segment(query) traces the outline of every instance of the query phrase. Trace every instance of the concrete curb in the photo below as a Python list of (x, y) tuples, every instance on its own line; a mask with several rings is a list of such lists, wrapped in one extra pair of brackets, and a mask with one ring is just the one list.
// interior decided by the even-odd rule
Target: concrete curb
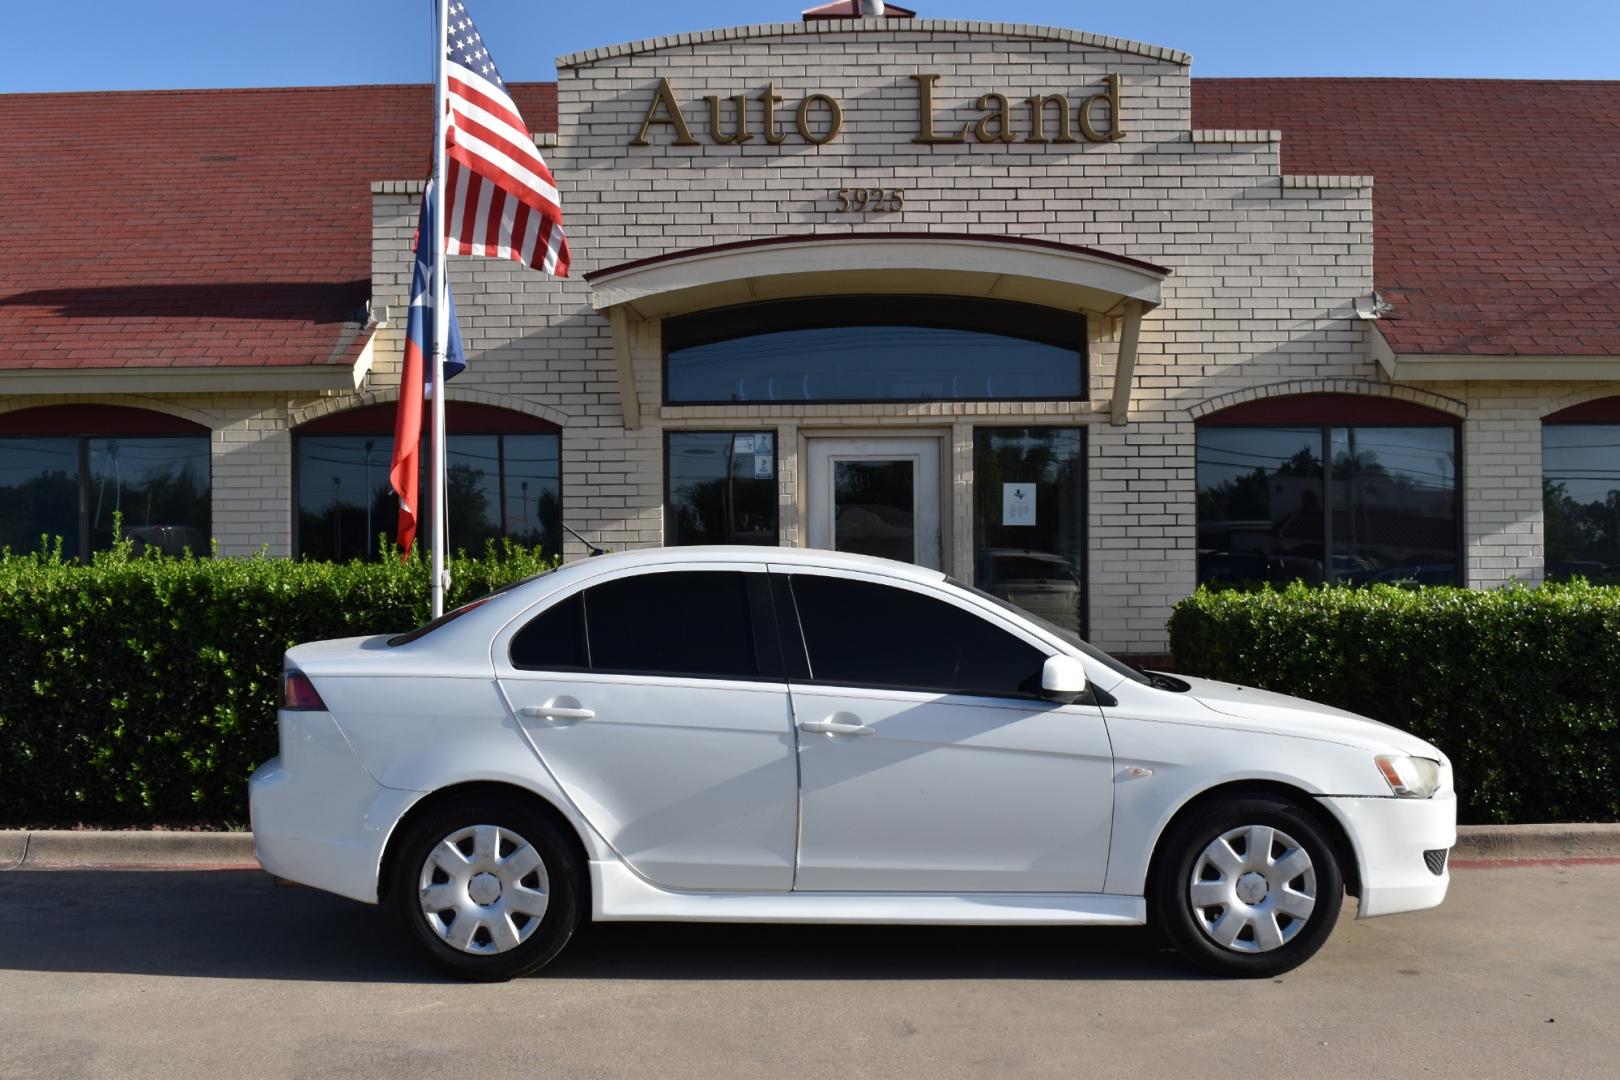
[[(251, 832), (217, 832), (0, 830), (0, 869), (128, 868), (147, 869), (257, 866)], [(1452, 858), (1461, 861), (1620, 858), (1620, 823), (1542, 824), (1495, 826), (1461, 826)]]
[(1475, 826), (1459, 826), (1458, 841), (1452, 856), (1454, 860), (1519, 860), (1620, 858), (1620, 822)]
[(142, 869), (257, 866), (251, 832), (212, 832), (12, 830), (0, 832), (0, 868), (21, 869), (52, 869), (110, 867)]

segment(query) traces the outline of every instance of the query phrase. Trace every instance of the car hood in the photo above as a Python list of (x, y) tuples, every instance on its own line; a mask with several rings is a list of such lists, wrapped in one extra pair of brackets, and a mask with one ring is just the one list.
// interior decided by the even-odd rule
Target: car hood
[(1245, 726), (1267, 731), (1339, 742), (1375, 750), (1392, 748), (1401, 753), (1445, 760), (1443, 754), (1431, 744), (1403, 730), (1351, 712), (1299, 698), (1251, 687), (1182, 675), (1176, 675), (1189, 686), (1188, 694), (1210, 711), (1245, 721)]

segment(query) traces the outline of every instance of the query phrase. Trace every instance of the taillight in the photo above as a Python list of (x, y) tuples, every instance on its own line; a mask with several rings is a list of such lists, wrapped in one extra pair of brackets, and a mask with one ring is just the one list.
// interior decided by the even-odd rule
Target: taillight
[(284, 672), (282, 708), (293, 710), (325, 710), (326, 706), (307, 676), (297, 671)]

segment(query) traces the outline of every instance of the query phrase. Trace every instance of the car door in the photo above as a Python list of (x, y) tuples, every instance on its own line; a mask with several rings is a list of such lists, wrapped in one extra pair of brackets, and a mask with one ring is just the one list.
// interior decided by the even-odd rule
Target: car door
[(965, 594), (872, 575), (773, 567), (774, 574), (789, 573), (791, 599), (778, 604), (797, 610), (797, 624), (784, 626), (784, 647), (795, 650), (801, 633), (805, 657), (787, 656), (799, 749), (801, 821), (795, 890), (904, 892), (1100, 892), (1105, 882), (1112, 807), (1112, 756), (1101, 711), (1094, 704), (1056, 704), (1035, 693), (1044, 659), (1056, 651), (1000, 613), (976, 606)]
[(707, 563), (636, 569), (589, 581), (569, 594), (551, 597), (496, 638), (494, 660), (514, 721), (582, 815), (637, 873), (664, 887), (695, 890), (787, 891), (791, 886), (797, 820), (795, 743), (764, 567)]

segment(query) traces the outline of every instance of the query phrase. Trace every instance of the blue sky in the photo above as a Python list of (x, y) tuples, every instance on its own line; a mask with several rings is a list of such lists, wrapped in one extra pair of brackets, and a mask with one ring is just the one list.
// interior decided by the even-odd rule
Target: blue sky
[[(1363, 0), (1117, 0), (1110, 4), (1083, 4), (1072, 0), (912, 0), (922, 16), (988, 18), (1067, 26), (1189, 50), (1196, 75), (1335, 75), (1620, 78), (1620, 3), (1615, 0), (1541, 0), (1532, 4), (1499, 0)], [(7, 58), (0, 70), (0, 91), (24, 91), (413, 82), (429, 79), (429, 0), (56, 0), (13, 5), (6, 17)], [(596, 0), (563, 3), (541, 0), (468, 0), (497, 61), (508, 80), (553, 79), (553, 57), (576, 49), (687, 30), (745, 23), (794, 20), (810, 0)]]

